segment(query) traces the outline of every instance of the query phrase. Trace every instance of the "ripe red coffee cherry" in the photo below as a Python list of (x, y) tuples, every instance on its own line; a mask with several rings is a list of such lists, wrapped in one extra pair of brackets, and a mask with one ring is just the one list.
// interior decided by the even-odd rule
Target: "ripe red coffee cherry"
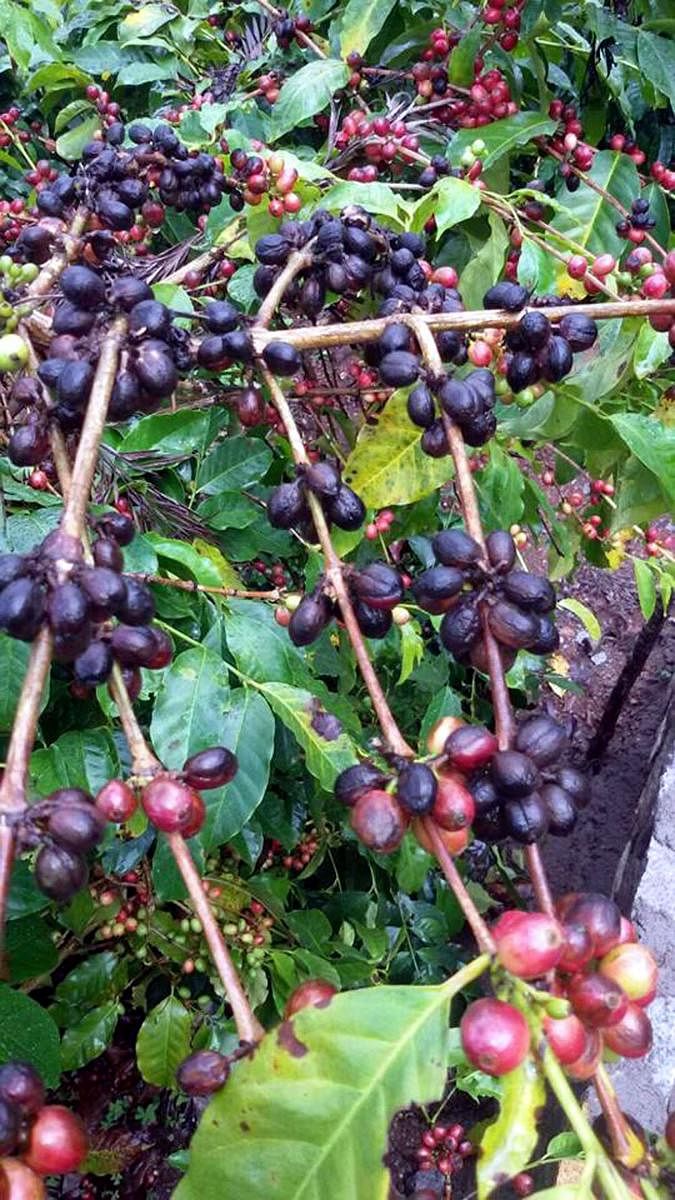
[(497, 945), (498, 958), (504, 967), (514, 975), (527, 980), (540, 977), (556, 967), (561, 955), (564, 944), (563, 929), (556, 920), (542, 913), (529, 913), (516, 910), (511, 910), (504, 913), (491, 929)]
[(621, 935), (621, 912), (612, 900), (600, 893), (582, 893), (569, 908), (564, 918), (583, 925), (588, 931), (593, 939), (594, 951), (597, 956), (602, 956), (618, 943)]
[(46, 1200), (47, 1193), (44, 1183), (38, 1175), (22, 1162), (15, 1158), (5, 1158), (0, 1160), (0, 1200)]
[(179, 782), (166, 777), (158, 777), (147, 785), (142, 795), (142, 805), (149, 819), (155, 827), (165, 833), (180, 832), (191, 820), (193, 812), (193, 791)]
[(120, 824), (129, 820), (136, 810), (137, 804), (135, 793), (130, 787), (121, 780), (110, 781), (101, 788), (95, 799), (96, 806), (100, 813), (109, 821)]
[(460, 1025), (461, 1040), (465, 1055), (474, 1066), (492, 1076), (500, 1076), (513, 1070), (522, 1063), (528, 1052), (530, 1044), (530, 1034), (524, 1016), (509, 1004), (493, 998), (484, 998), (472, 1003), (463, 1015)]
[(563, 923), (564, 944), (563, 949), (558, 965), (559, 970), (571, 974), (576, 973), (589, 963), (594, 955), (593, 940), (589, 932), (584, 926), (570, 922)]
[(284, 1018), (288, 1019), (307, 1006), (326, 1007), (338, 990), (334, 985), (323, 979), (312, 979), (300, 984), (290, 995), (284, 1008)]
[(498, 749), (498, 742), (495, 736), (483, 726), (464, 725), (456, 730), (447, 738), (444, 749), (453, 767), (461, 771), (470, 772), (479, 768), (489, 763)]
[(603, 1039), (607, 1047), (622, 1057), (631, 1058), (640, 1058), (644, 1056), (650, 1051), (652, 1044), (652, 1028), (650, 1020), (644, 1010), (635, 1003), (629, 1003), (621, 1020), (611, 1027), (603, 1030)]
[(400, 806), (395, 798), (385, 791), (378, 789), (372, 789), (359, 797), (351, 812), (351, 825), (360, 840), (369, 848), (379, 853), (389, 853), (399, 845), (405, 832), (407, 821)]
[(27, 1149), (23, 1157), (27, 1165), (40, 1175), (63, 1174), (76, 1170), (86, 1157), (88, 1150), (88, 1141), (84, 1125), (78, 1116), (65, 1107), (58, 1105), (51, 1105), (41, 1108), (31, 1129)]
[(595, 972), (584, 975), (577, 975), (571, 979), (568, 989), (568, 997), (575, 1011), (585, 1024), (597, 1028), (605, 1028), (617, 1024), (623, 1017), (628, 1006), (628, 998), (619, 985)]
[(451, 832), (468, 830), (475, 818), (475, 801), (470, 791), (462, 784), (450, 778), (442, 777), (438, 779), (436, 795), (430, 815), (433, 821), (443, 829)]
[(441, 754), (445, 749), (445, 745), (450, 735), (456, 730), (464, 726), (465, 722), (461, 718), (453, 716), (445, 716), (440, 718), (433, 724), (426, 737), (426, 743), (428, 751), (432, 754)]
[(586, 1081), (594, 1075), (602, 1059), (603, 1045), (602, 1035), (595, 1029), (586, 1029), (585, 1034), (586, 1040), (583, 1052), (576, 1060), (566, 1065), (566, 1072), (572, 1078), (578, 1081)]
[(583, 1053), (586, 1045), (586, 1033), (584, 1025), (576, 1015), (571, 1014), (563, 1018), (544, 1017), (544, 1028), (548, 1042), (555, 1055), (561, 1064), (568, 1065), (578, 1060)]
[(229, 1060), (223, 1055), (213, 1050), (204, 1050), (192, 1054), (181, 1063), (176, 1073), (178, 1085), (183, 1091), (192, 1096), (205, 1096), (210, 1095), (222, 1088), (228, 1078), (230, 1071)]
[(206, 808), (203, 800), (197, 791), (192, 791), (192, 804), (190, 817), (184, 825), (181, 830), (182, 835), (186, 840), (196, 835), (203, 827), (206, 816)]
[(0, 1097), (20, 1110), (22, 1116), (34, 1116), (44, 1104), (45, 1096), (45, 1088), (39, 1073), (31, 1064), (23, 1061), (10, 1061), (0, 1066)]
[(658, 967), (655, 959), (648, 947), (632, 942), (617, 945), (603, 957), (598, 966), (599, 972), (619, 985), (630, 1000), (645, 1008), (652, 1000), (657, 992)]

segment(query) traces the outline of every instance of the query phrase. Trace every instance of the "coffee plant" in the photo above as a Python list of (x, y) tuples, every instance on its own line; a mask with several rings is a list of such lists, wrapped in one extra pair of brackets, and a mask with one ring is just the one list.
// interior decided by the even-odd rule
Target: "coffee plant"
[[(440, 5), (389, 0), (159, 4), (3, 0), (0, 136), (0, 355), (2, 535), (0, 562), (0, 952), (0, 1200), (150, 1196), (282, 1200), (528, 1196), (658, 1200), (674, 1194), (675, 1114), (660, 1131), (621, 1111), (606, 1061), (649, 1054), (658, 960), (613, 900), (592, 890), (553, 897), (539, 845), (570, 834), (593, 797), (574, 742), (556, 612), (565, 605), (592, 631), (594, 612), (556, 590), (585, 561), (610, 571), (629, 561), (644, 619), (671, 604), (675, 542), (667, 518), (675, 491), (674, 25), (669, 4), (506, 0)], [(123, 1131), (131, 1070), (166, 1104), (154, 1146)], [(592, 1123), (575, 1084), (593, 1088), (601, 1117)], [(542, 1143), (545, 1102), (554, 1101), (557, 1136)], [(98, 1113), (77, 1099), (84, 1078), (96, 1083)], [(550, 1168), (569, 1157), (565, 1183)]]

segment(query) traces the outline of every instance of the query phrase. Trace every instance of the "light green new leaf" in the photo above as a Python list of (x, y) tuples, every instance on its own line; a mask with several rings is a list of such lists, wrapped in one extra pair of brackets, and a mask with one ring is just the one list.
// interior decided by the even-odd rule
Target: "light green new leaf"
[(350, 69), (345, 62), (334, 59), (319, 59), (308, 64), (291, 74), (284, 83), (278, 100), (274, 107), (272, 126), (269, 140), (274, 141), (327, 107), (335, 91), (344, 86), (349, 79)]
[(481, 1141), (477, 1168), (478, 1200), (486, 1200), (504, 1180), (518, 1174), (528, 1162), (537, 1143), (539, 1115), (546, 1098), (544, 1083), (532, 1059), (528, 1057), (519, 1068), (501, 1078), (502, 1091), (499, 1116), (487, 1129)]
[(339, 994), (323, 1009), (309, 1007), (265, 1037), (252, 1059), (243, 1062), (206, 1111), (193, 1141), (188, 1172), (175, 1194), (175, 1200), (215, 1200), (246, 1195), (247, 1200), (372, 1200), (387, 1195), (388, 1173), (382, 1160), (391, 1116), (403, 1105), (431, 1100), (442, 1088), (446, 1070), (449, 1006), (455, 988), (446, 984), (441, 987), (379, 987)]
[(406, 407), (407, 391), (399, 390), (393, 394), (374, 425), (362, 425), (356, 444), (345, 465), (345, 480), (361, 497), (367, 507), (379, 508), (385, 506), (409, 504), (431, 493), (453, 476), (452, 459), (433, 459), (423, 453), (420, 444), (420, 431), (410, 423)]
[(170, 995), (147, 1015), (139, 1031), (136, 1046), (136, 1054), (139, 1071), (145, 1081), (159, 1087), (176, 1087), (176, 1069), (189, 1052), (192, 1020), (188, 1011), (176, 997)]
[(401, 640), (401, 667), (398, 681), (399, 685), (405, 682), (424, 656), (424, 641), (415, 625), (410, 622), (400, 628)]
[(100, 129), (100, 120), (98, 116), (93, 115), (86, 118), (72, 129), (67, 131), (59, 136), (56, 141), (56, 152), (62, 158), (70, 162), (78, 160), (85, 145), (92, 140), (93, 135)]
[(344, 60), (354, 49), (363, 55), (371, 41), (381, 30), (397, 0), (348, 0), (340, 25), (340, 52)]
[(558, 601), (558, 607), (571, 612), (579, 619), (591, 639), (598, 642), (602, 635), (602, 630), (599, 622), (597, 618), (590, 608), (574, 597), (568, 597)]
[(633, 559), (633, 566), (636, 585), (641, 612), (645, 620), (649, 620), (653, 614), (656, 606), (656, 585), (654, 575), (647, 563), (638, 559)]
[(331, 790), (338, 773), (355, 762), (356, 754), (350, 738), (343, 732), (335, 740), (327, 740), (314, 729), (312, 723), (317, 710), (316, 700), (311, 692), (279, 682), (268, 682), (257, 686), (276, 715), (295, 737), (305, 754), (305, 763), (311, 774), (315, 776), (326, 790)]

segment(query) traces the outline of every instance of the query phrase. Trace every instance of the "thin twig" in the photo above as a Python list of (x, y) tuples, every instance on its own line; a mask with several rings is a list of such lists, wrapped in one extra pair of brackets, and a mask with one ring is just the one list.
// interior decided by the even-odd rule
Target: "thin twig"
[(256, 329), (266, 329), (282, 301), (287, 288), (304, 268), (310, 266), (313, 260), (310, 243), (301, 250), (292, 253), (261, 304), (256, 321)]
[(200, 584), (190, 580), (166, 577), (152, 573), (130, 572), (133, 577), (142, 582), (172, 587), (194, 593), (202, 593), (212, 595), (218, 595), (228, 598), (253, 599), (274, 602), (280, 601), (283, 593), (281, 589), (277, 588), (269, 590), (253, 590), (213, 586)]
[(452, 857), (446, 849), (438, 826), (431, 818), (425, 816), (422, 821), (425, 832), (432, 843), (435, 855), (446, 879), (459, 904), (481, 952), (493, 957), (496, 953), (496, 945), (487, 926), (478, 912), (474, 903), (466, 888)]
[(27, 290), (30, 296), (42, 296), (52, 291), (54, 285), (63, 271), (73, 259), (77, 257), (81, 249), (81, 236), (89, 219), (90, 214), (88, 208), (80, 207), (76, 211), (68, 231), (63, 236), (63, 250), (51, 257)]

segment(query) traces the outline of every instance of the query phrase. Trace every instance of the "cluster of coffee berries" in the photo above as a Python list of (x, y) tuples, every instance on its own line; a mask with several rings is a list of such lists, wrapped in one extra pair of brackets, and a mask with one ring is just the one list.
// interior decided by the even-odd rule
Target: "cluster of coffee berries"
[[(507, 332), (505, 342), (509, 352), (506, 359), (506, 380), (513, 393), (519, 393), (542, 380), (551, 383), (559, 382), (572, 370), (574, 353), (585, 351), (593, 346), (597, 338), (597, 325), (592, 319), (582, 314), (572, 312), (564, 316), (554, 329), (542, 310), (531, 310), (523, 315), (517, 326)], [(513, 288), (519, 286), (510, 283), (496, 286)]]
[(267, 514), (269, 522), (274, 528), (287, 529), (295, 528), (314, 543), (317, 539), (307, 495), (309, 491), (320, 503), (327, 522), (345, 530), (357, 530), (363, 522), (366, 514), (365, 507), (357, 494), (342, 481), (340, 467), (328, 460), (297, 466), (295, 479), (291, 482), (281, 484), (270, 493), (267, 504)]
[[(15, 262), (9, 254), (2, 254), (0, 258), (0, 329), (5, 333), (11, 333), (16, 330), (20, 320), (31, 312), (31, 306), (25, 302), (25, 288), (35, 280), (38, 274), (37, 264)], [(3, 365), (0, 358), (0, 371), (17, 369), (13, 366)]]
[(288, 871), (301, 872), (309, 864), (319, 848), (319, 836), (316, 829), (311, 829), (304, 833), (291, 852), (287, 852), (281, 842), (273, 838), (266, 847), (260, 866), (260, 870), (267, 870), (279, 865)]
[[(633, 140), (620, 133), (615, 133), (608, 137), (608, 147), (617, 152), (626, 154), (639, 168), (647, 162), (647, 155)], [(649, 167), (649, 174), (661, 187), (668, 191), (675, 191), (675, 170), (666, 166), (663, 162), (657, 160)]]
[(486, 654), (482, 621), (484, 613), (489, 629), (500, 644), (506, 667), (512, 665), (517, 651), (523, 648), (539, 654), (550, 654), (558, 647), (559, 638), (550, 614), (555, 606), (555, 591), (546, 577), (514, 568), (517, 547), (511, 534), (502, 530), (489, 533), (484, 549), (462, 529), (443, 530), (432, 538), (432, 548), (438, 564), (422, 572), (413, 580), (412, 591), (419, 606), (434, 615), (444, 614), (439, 631), (443, 646), (460, 661), (468, 661), (481, 670), (486, 670)]
[(649, 200), (642, 198), (636, 198), (632, 203), (628, 216), (615, 224), (618, 235), (637, 245), (642, 243), (647, 232), (655, 227), (656, 221), (651, 213)]
[[(359, 108), (345, 115), (335, 138), (335, 147), (339, 154), (333, 166), (340, 171), (350, 164), (346, 176), (350, 181), (367, 183), (376, 180), (387, 169), (395, 178), (401, 175), (406, 167), (419, 158), (420, 140), (418, 134), (402, 120), (380, 115), (367, 114)], [(449, 173), (450, 167), (446, 159), (438, 157), (439, 166), (442, 173)]]
[(32, 850), (39, 847), (35, 862), (35, 881), (40, 890), (51, 899), (61, 903), (69, 901), (88, 881), (88, 866), (85, 855), (101, 840), (105, 827), (105, 820), (95, 805), (92, 796), (79, 788), (62, 788), (30, 806), (21, 816), (17, 831), (17, 845), (22, 850)]
[(312, 22), (306, 15), (302, 14), (297, 17), (291, 17), (287, 10), (279, 10), (272, 24), (272, 28), (280, 48), (288, 49), (299, 33), (309, 33), (313, 28)]
[[(144, 583), (122, 574), (123, 560), (121, 546), (129, 543), (135, 533), (132, 521), (119, 513), (108, 513), (97, 519), (98, 536), (92, 547), (93, 565), (85, 564), (81, 542), (56, 531), (48, 536), (42, 544), (26, 555), (8, 554), (0, 558), (0, 628), (13, 637), (32, 642), (46, 622), (52, 633), (55, 659), (71, 665), (75, 683), (88, 689), (107, 681), (115, 661), (134, 672), (143, 667), (158, 669), (167, 665), (173, 653), (167, 634), (150, 624), (155, 610), (151, 593)], [(118, 619), (114, 629), (109, 625), (112, 617)], [(135, 690), (141, 685), (138, 675)]]
[[(535, 842), (547, 833), (557, 836), (565, 836), (573, 830), (579, 813), (590, 803), (590, 791), (587, 777), (577, 769), (558, 762), (568, 743), (567, 731), (561, 724), (549, 716), (542, 714), (529, 717), (519, 726), (513, 749), (497, 751), (486, 766), (472, 775), (469, 785), (476, 807), (475, 833), (481, 840), (492, 841), (507, 837), (525, 845)], [(448, 739), (446, 749), (451, 765), (458, 766), (452, 751), (453, 738), (461, 739), (461, 730)]]
[[(420, 440), (421, 450), (430, 457), (439, 458), (449, 454), (450, 450), (443, 417), (447, 418), (459, 427), (466, 442), (472, 446), (480, 446), (486, 443), (496, 432), (495, 403), (495, 380), (493, 374), (483, 367), (471, 372), (461, 380), (448, 375), (431, 380), (429, 386), (420, 383), (409, 394), (407, 404), (408, 415), (413, 423), (424, 430)], [(442, 333), (437, 336), (439, 346), (453, 334)], [(459, 353), (467, 353), (462, 346)]]
[(257, 154), (250, 155), (242, 150), (233, 150), (229, 158), (233, 174), (225, 178), (224, 189), (229, 196), (230, 204), (234, 211), (240, 212), (246, 203), (255, 207), (260, 204), (264, 195), (270, 192), (269, 210), (271, 215), (277, 217), (298, 212), (302, 203), (299, 196), (293, 190), (299, 178), (297, 169), (285, 163), (281, 154), (272, 154), (265, 160)]
[(462, 1170), (466, 1160), (475, 1154), (476, 1150), (474, 1144), (467, 1136), (465, 1127), (459, 1123), (449, 1125), (439, 1124), (434, 1125), (422, 1134), (421, 1142), (416, 1155), (420, 1171), (436, 1169), (443, 1175), (450, 1177)]
[(516, 0), (512, 4), (507, 0), (486, 0), (486, 4), (480, 14), (481, 20), (492, 30), (499, 33), (499, 43), (504, 50), (511, 51), (517, 46), (521, 20), (521, 10), (524, 6), (525, 0)]
[(30, 1063), (13, 1060), (0, 1065), (0, 1196), (13, 1200), (46, 1200), (47, 1191), (42, 1177), (49, 1175), (64, 1175), (78, 1170), (88, 1153), (88, 1140), (82, 1121), (72, 1112), (63, 1106), (45, 1104), (45, 1089), (41, 1077)]
[(553, 119), (559, 121), (559, 126), (550, 140), (550, 147), (558, 155), (562, 156), (561, 175), (569, 191), (576, 191), (580, 185), (580, 179), (573, 169), (588, 171), (593, 164), (595, 148), (582, 140), (583, 128), (576, 107), (571, 104), (565, 105), (561, 99), (554, 99), (549, 106), (549, 116)]
[[(237, 757), (227, 747), (217, 746), (197, 752), (186, 760), (180, 772), (163, 772), (158, 774), (143, 788), (140, 798), (145, 814), (156, 828), (165, 833), (181, 833), (183, 837), (190, 838), (201, 830), (207, 812), (199, 791), (223, 787), (233, 779), (238, 769)], [(136, 808), (137, 802), (134, 790), (121, 780), (111, 780), (98, 792), (95, 805), (108, 820), (119, 823), (129, 820)]]
[[(351, 569), (347, 572), (345, 578), (355, 616), (361, 632), (368, 638), (384, 638), (393, 625), (392, 611), (400, 602), (403, 595), (403, 585), (399, 573), (384, 562), (374, 562), (359, 570)], [(326, 580), (321, 578), (312, 593), (304, 595), (293, 611), (288, 624), (289, 634), (295, 645), (302, 646), (311, 644), (339, 611), (326, 590)]]

